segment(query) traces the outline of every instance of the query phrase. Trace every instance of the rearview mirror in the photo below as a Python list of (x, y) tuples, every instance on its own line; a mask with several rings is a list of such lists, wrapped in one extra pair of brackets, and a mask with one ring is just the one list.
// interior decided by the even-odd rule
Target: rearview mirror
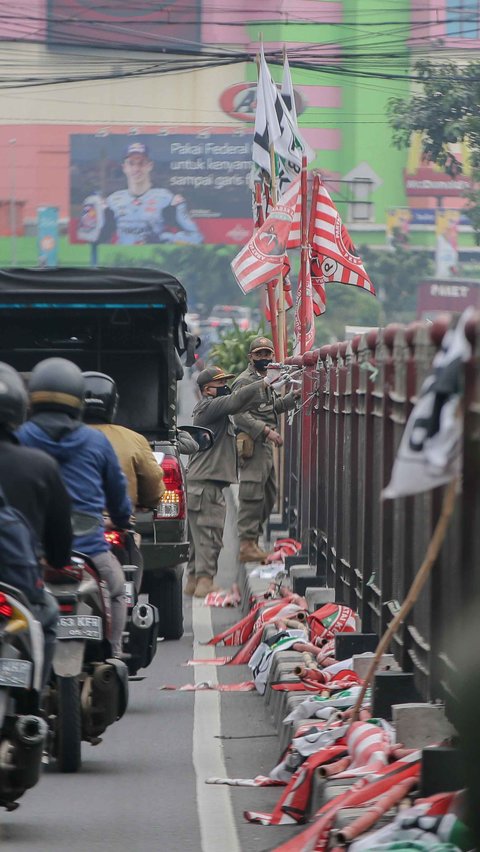
[(178, 427), (179, 431), (186, 432), (190, 435), (197, 444), (200, 452), (206, 451), (212, 447), (214, 443), (214, 437), (212, 431), (207, 428), (198, 426), (188, 425)]

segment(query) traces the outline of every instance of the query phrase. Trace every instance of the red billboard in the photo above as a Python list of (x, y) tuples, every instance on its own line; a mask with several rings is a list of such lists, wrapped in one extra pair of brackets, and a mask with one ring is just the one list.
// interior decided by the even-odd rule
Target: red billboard
[(90, 45), (122, 46), (153, 50), (170, 46), (180, 52), (183, 45), (200, 42), (201, 10), (201, 0), (151, 0), (147, 3), (134, 3), (130, 0), (87, 0), (48, 0), (47, 40), (52, 43), (59, 43)]

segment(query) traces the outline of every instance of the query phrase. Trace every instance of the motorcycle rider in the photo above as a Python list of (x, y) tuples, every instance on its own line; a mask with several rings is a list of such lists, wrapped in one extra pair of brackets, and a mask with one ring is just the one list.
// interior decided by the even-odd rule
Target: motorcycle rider
[[(127, 480), (129, 494), (132, 505), (151, 509), (157, 507), (165, 490), (163, 479), (163, 470), (157, 462), (148, 442), (145, 437), (123, 426), (114, 423), (119, 403), (119, 396), (115, 381), (108, 375), (93, 371), (83, 372), (85, 383), (85, 406), (83, 414), (83, 421), (107, 437), (114, 449)], [(140, 551), (137, 547), (132, 560), (139, 569), (136, 576), (136, 586), (140, 591), (143, 563)]]
[(71, 499), (75, 549), (85, 553), (92, 559), (99, 573), (106, 583), (110, 592), (112, 612), (112, 655), (121, 657), (122, 636), (126, 619), (126, 607), (124, 597), (124, 576), (121, 566), (105, 541), (103, 511), (106, 506), (114, 525), (124, 528), (128, 527), (132, 508), (127, 491), (126, 480), (112, 446), (105, 436), (83, 424), (80, 420), (84, 402), (85, 384), (81, 371), (73, 362), (57, 357), (40, 361), (32, 371), (29, 382), (31, 418), (18, 429), (19, 441), (25, 445), (42, 449), (58, 461), (63, 480)]
[[(58, 464), (44, 452), (21, 446), (13, 432), (25, 419), (28, 400), (24, 385), (18, 373), (6, 363), (0, 363), (0, 483), (8, 503), (23, 515), (33, 529), (46, 562), (53, 568), (59, 569), (70, 563), (72, 539), (70, 500), (60, 475)], [(57, 604), (53, 596), (43, 587), (30, 600), (33, 613), (42, 626), (45, 638), (44, 661), (42, 685), (47, 683), (53, 658), (58, 614)]]

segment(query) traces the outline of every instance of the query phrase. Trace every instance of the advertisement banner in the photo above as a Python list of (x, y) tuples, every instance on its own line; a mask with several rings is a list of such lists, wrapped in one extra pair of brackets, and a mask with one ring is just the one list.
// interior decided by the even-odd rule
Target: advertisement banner
[(129, 245), (171, 243), (243, 244), (252, 233), (251, 193), (248, 185), (251, 168), (252, 131), (193, 132), (193, 128), (182, 132), (133, 135), (111, 134), (102, 137), (91, 134), (74, 134), (70, 136), (70, 241), (75, 242), (110, 243)]
[(412, 211), (408, 208), (391, 208), (387, 210), (386, 223), (386, 237), (387, 245), (393, 248), (396, 246), (407, 246), (409, 242), (409, 232), (412, 219)]
[(47, 36), (48, 42), (59, 43), (93, 45), (108, 45), (115, 47), (125, 46), (156, 50), (160, 47), (175, 46), (180, 52), (183, 45), (201, 42), (200, 23), (200, 0), (149, 0), (148, 5), (144, 3), (136, 4), (128, 0), (102, 0), (101, 4), (94, 0), (48, 0)]
[(58, 250), (59, 228), (58, 222), (59, 216), (59, 211), (57, 207), (49, 206), (47, 207), (39, 207), (37, 211), (37, 229), (38, 251), (38, 262), (40, 267), (54, 267), (58, 265)]
[(436, 246), (435, 261), (436, 269), (435, 273), (438, 278), (442, 279), (454, 277), (458, 274), (458, 229), (461, 216), (461, 211), (453, 209), (443, 210), (439, 208), (436, 212)]

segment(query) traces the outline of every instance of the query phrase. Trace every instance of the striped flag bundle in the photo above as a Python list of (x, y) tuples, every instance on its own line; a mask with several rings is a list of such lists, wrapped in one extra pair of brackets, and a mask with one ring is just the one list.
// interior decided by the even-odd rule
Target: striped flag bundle
[(300, 188), (300, 181), (296, 180), (288, 188), (277, 205), (273, 208), (263, 224), (252, 236), (247, 244), (232, 261), (231, 267), (236, 280), (243, 292), (247, 293), (259, 286), (278, 278), (283, 270), (286, 258), (286, 251), (294, 217)]
[(312, 279), (319, 285), (324, 287), (328, 283), (338, 283), (360, 287), (375, 295), (375, 290), (371, 281), (335, 206), (328, 192), (321, 182), (319, 177), (315, 175), (313, 191), (309, 241), (312, 249), (311, 268)]

